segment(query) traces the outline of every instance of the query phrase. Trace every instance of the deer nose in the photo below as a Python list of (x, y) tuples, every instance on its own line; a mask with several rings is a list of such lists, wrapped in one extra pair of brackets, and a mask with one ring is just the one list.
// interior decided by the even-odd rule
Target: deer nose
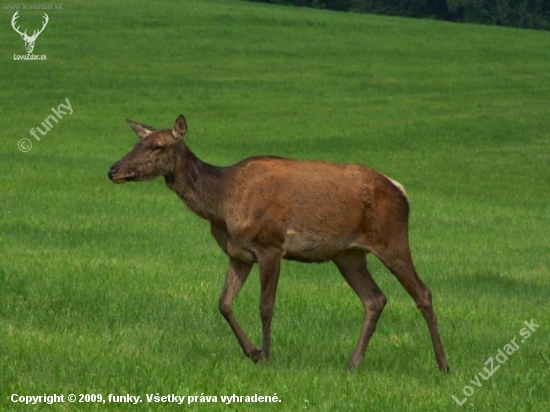
[(113, 180), (114, 175), (117, 171), (117, 169), (116, 167), (112, 167), (108, 170), (107, 175), (110, 180)]

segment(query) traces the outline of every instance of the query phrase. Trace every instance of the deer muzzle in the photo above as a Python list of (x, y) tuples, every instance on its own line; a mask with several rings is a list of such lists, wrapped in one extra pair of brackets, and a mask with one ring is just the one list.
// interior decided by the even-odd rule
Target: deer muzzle
[(116, 165), (114, 165), (108, 170), (107, 175), (108, 177), (112, 182), (117, 184), (126, 182), (132, 180), (133, 176), (133, 174), (125, 174), (121, 173)]

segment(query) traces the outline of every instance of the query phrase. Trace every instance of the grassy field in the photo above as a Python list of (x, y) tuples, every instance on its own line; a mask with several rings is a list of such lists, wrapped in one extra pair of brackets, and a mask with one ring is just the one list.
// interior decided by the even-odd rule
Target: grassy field
[[(67, 402), (68, 394), (140, 395), (140, 405), (118, 404), (119, 410), (206, 410), (247, 409), (334, 411), (411, 410), (547, 411), (549, 407), (550, 259), (550, 33), (269, 6), (236, 1), (190, 0), (149, 2), (73, 2), (49, 13), (50, 23), (37, 40), (34, 54), (47, 54), (47, 61), (14, 61), (12, 54), (25, 54), (24, 43), (9, 25), (13, 11), (2, 9), (0, 31), (2, 144), (0, 154), (0, 410), (100, 410), (113, 404)], [(247, 361), (216, 306), (228, 261), (210, 236), (207, 222), (195, 217), (161, 181), (115, 186), (106, 177), (107, 168), (130, 149), (136, 139), (125, 118), (169, 128), (179, 113), (186, 115), (190, 128), (187, 143), (204, 161), (225, 166), (256, 153), (367, 164), (405, 184), (411, 200), (411, 242), (418, 271), (432, 290), (442, 338), (453, 372), (445, 376), (437, 370), (424, 320), (405, 291), (375, 258), (369, 259), (370, 269), (389, 300), (361, 367), (351, 375), (344, 369), (357, 339), (363, 316), (362, 305), (331, 264), (313, 265), (285, 262), (280, 280), (272, 333), (273, 359), (268, 366)], [(235, 303), (235, 314), (255, 342), (260, 343), (259, 284), (255, 271)], [(519, 347), (489, 380), (478, 380), (487, 360), (515, 338)], [(38, 142), (29, 134), (67, 98), (73, 108)], [(182, 404), (147, 402), (146, 395), (217, 396), (218, 402)], [(27, 405), (11, 402), (12, 395), (65, 395), (65, 403)], [(221, 395), (276, 395), (281, 402), (222, 404)], [(41, 11), (21, 10), (21, 28), (40, 27)], [(540, 327), (526, 340), (519, 332), (531, 318)], [(33, 148), (26, 154), (17, 149), (19, 140), (29, 138)]]

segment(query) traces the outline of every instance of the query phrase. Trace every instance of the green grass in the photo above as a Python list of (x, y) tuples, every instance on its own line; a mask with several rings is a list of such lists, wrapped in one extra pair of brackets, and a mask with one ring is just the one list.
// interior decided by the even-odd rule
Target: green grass
[[(334, 411), (339, 410), (474, 410), (545, 411), (549, 404), (550, 262), (548, 258), (550, 215), (550, 40), (549, 33), (269, 6), (235, 1), (191, 0), (118, 4), (114, 2), (72, 2), (59, 11), (50, 11), (50, 23), (37, 40), (34, 53), (48, 55), (44, 62), (13, 61), (12, 54), (24, 54), (23, 40), (8, 26), (13, 12), (2, 10), (0, 29), (2, 112), (0, 252), (0, 410), (79, 410), (105, 407), (92, 404), (21, 405), (10, 402), (10, 395), (73, 394), (194, 395), (277, 395), (283, 402), (235, 406), (246, 409)], [(369, 260), (372, 273), (389, 300), (359, 371), (350, 375), (344, 369), (357, 339), (363, 315), (360, 302), (331, 264), (312, 265), (284, 262), (273, 324), (273, 361), (268, 365), (256, 365), (246, 360), (216, 306), (228, 261), (209, 235), (208, 224), (191, 214), (161, 181), (116, 186), (107, 181), (106, 169), (130, 149), (135, 139), (124, 118), (168, 128), (181, 112), (190, 124), (189, 145), (205, 162), (228, 165), (256, 153), (369, 164), (405, 184), (412, 202), (411, 241), (418, 271), (432, 290), (443, 341), (453, 373), (445, 376), (436, 369), (426, 325), (409, 296), (375, 258)], [(451, 397), (463, 398), (462, 388), (483, 369), (485, 361), (520, 333), (524, 321), (532, 319), (541, 326), (460, 408)], [(236, 315), (255, 342), (260, 343), (259, 284), (255, 271), (235, 303)], [(74, 108), (38, 143), (28, 134), (68, 97)], [(144, 402), (139, 405), (117, 405), (123, 410), (236, 408), (220, 404), (163, 405)], [(21, 23), (40, 22), (40, 12), (21, 11)], [(25, 154), (16, 148), (20, 138), (31, 138), (33, 149)]]

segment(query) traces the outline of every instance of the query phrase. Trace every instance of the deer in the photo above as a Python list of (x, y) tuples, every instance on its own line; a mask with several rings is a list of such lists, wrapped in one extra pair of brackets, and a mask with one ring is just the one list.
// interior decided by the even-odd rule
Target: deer
[(12, 27), (17, 33), (21, 35), (22, 38), (25, 42), (25, 47), (28, 54), (32, 53), (34, 48), (37, 37), (42, 33), (46, 26), (49, 20), (47, 13), (44, 13), (44, 20), (42, 28), (39, 30), (34, 30), (32, 35), (30, 36), (27, 35), (27, 31), (21, 32), (17, 26), (16, 28), (16, 21), (20, 16), (18, 15), (18, 11), (16, 11), (13, 16), (11, 22)]
[[(109, 168), (107, 177), (114, 183), (137, 182), (163, 177), (168, 188), (175, 192), (190, 210), (210, 223), (210, 231), (217, 244), (229, 258), (229, 266), (218, 304), (220, 312), (229, 325), (246, 357), (255, 362), (269, 362), (271, 354), (271, 325), (282, 259), (308, 263), (332, 261), (363, 305), (365, 314), (359, 338), (348, 364), (348, 370), (355, 370), (361, 362), (387, 300), (367, 268), (367, 254), (373, 253), (396, 278), (416, 303), (428, 326), (437, 365), (442, 372), (450, 372), (439, 334), (430, 291), (417, 273), (413, 263), (408, 237), (409, 200), (404, 188), (400, 183), (369, 167), (359, 164), (342, 164), (323, 161), (303, 161), (274, 156), (257, 156), (248, 158), (231, 166), (219, 167), (203, 162), (189, 149), (185, 139), (188, 129), (184, 115), (179, 115), (172, 128), (158, 130), (153, 127), (126, 120), (139, 139), (132, 150)], [(262, 348), (256, 347), (242, 329), (233, 312), (233, 301), (245, 283), (254, 264), (259, 265), (260, 291), (259, 309), (262, 328)]]

